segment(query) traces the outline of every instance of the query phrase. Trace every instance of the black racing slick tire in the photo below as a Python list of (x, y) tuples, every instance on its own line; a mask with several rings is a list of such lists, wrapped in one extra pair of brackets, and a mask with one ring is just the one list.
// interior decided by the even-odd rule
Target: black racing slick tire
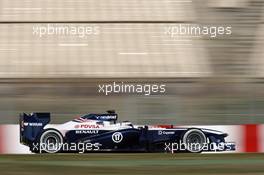
[(185, 146), (187, 152), (197, 153), (201, 153), (202, 152), (205, 145), (207, 141), (207, 139), (204, 133), (199, 129), (189, 129), (191, 130), (187, 130), (183, 136), (182, 140)]
[(60, 132), (56, 130), (50, 129), (45, 131), (41, 134), (41, 135), (39, 139), (39, 152), (42, 153), (56, 153), (60, 152), (63, 145), (63, 138)]

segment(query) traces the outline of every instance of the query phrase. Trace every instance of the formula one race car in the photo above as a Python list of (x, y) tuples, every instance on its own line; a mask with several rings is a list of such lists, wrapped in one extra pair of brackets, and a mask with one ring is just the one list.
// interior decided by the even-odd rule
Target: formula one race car
[(225, 142), (225, 138), (228, 134), (218, 131), (200, 128), (177, 127), (172, 125), (158, 125), (154, 126), (140, 125), (135, 125), (127, 121), (117, 123), (118, 115), (113, 111), (108, 111), (104, 114), (87, 114), (65, 123), (57, 125), (48, 124), (50, 121), (50, 113), (38, 113), (26, 114), (24, 113), (20, 115), (20, 142), (25, 145), (29, 146), (31, 152), (38, 153), (77, 152), (108, 152), (106, 151), (115, 152), (194, 152), (199, 153), (205, 151), (224, 151), (235, 150), (235, 144)]

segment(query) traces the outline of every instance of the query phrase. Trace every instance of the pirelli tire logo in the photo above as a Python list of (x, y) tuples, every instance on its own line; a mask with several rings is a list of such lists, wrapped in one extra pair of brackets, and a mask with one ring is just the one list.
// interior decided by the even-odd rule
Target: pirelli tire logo
[(112, 138), (113, 142), (118, 143), (119, 143), (123, 140), (123, 136), (121, 132), (115, 132), (114, 134), (113, 132)]

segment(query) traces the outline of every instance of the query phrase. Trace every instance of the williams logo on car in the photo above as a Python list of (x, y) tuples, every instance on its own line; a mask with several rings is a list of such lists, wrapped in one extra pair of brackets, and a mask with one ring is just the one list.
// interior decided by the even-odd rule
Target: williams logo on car
[(44, 124), (40, 123), (28, 123), (24, 122), (24, 126), (42, 126)]

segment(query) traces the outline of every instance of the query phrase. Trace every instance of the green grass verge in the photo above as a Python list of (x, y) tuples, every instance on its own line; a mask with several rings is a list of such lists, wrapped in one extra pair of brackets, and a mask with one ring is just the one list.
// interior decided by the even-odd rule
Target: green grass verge
[(251, 175), (264, 174), (264, 154), (103, 154), (94, 153), (90, 154), (55, 154), (27, 155), (0, 155), (0, 174), (3, 175), (7, 174), (12, 175), (22, 174), (27, 175), (46, 175), (50, 174), (63, 175), (80, 175), (84, 174), (86, 175), (90, 174), (95, 175), (97, 174), (102, 175), (110, 174), (111, 175), (134, 175), (138, 174), (142, 175), (179, 174), (187, 175), (185, 174), (210, 175), (215, 174), (219, 175), (236, 174), (249, 174)]

